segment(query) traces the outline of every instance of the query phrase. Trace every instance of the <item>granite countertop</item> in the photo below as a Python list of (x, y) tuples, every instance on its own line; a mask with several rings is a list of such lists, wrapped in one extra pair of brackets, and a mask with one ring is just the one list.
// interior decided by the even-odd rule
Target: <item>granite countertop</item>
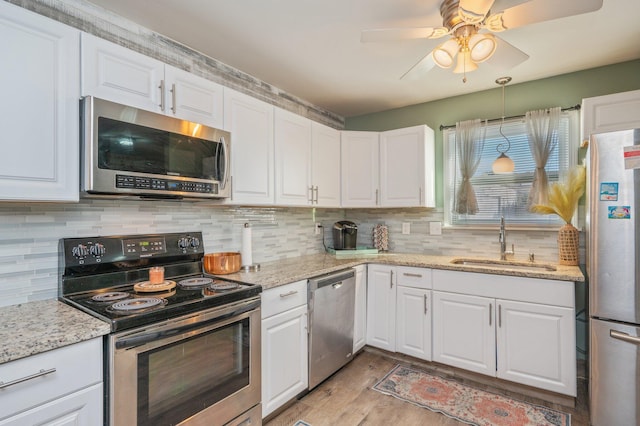
[[(464, 265), (452, 264), (451, 261), (462, 256), (440, 256), (416, 254), (390, 253), (385, 254), (361, 255), (350, 257), (342, 257), (331, 254), (319, 254), (285, 259), (261, 264), (260, 270), (255, 272), (241, 272), (225, 275), (228, 279), (262, 285), (265, 290), (274, 287), (359, 265), (369, 263), (430, 268), (504, 275), (523, 277), (550, 279), (563, 281), (584, 282), (585, 279), (579, 267), (552, 264), (557, 270), (551, 271), (543, 269), (535, 270), (510, 269), (506, 267)], [(535, 262), (534, 264), (551, 265), (545, 262)], [(520, 264), (528, 264), (525, 262), (514, 262)]]
[(4, 307), (0, 307), (0, 364), (14, 360), (105, 335), (110, 332), (110, 325), (77, 309), (67, 305), (55, 299), (49, 299)]

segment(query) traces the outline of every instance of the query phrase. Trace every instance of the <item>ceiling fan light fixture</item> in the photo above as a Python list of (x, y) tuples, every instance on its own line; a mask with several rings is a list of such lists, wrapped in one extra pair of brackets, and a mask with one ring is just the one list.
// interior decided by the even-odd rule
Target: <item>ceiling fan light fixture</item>
[(449, 39), (449, 40), (435, 48), (433, 51), (433, 57), (434, 61), (439, 67), (444, 68), (448, 68), (452, 66), (454, 62), (454, 59), (459, 49), (457, 41), (454, 39)]
[(453, 71), (453, 73), (460, 74), (465, 74), (472, 71), (478, 69), (477, 64), (472, 60), (470, 55), (470, 51), (468, 49), (463, 52), (460, 52), (460, 56), (459, 54), (456, 66)]
[(493, 14), (486, 17), (482, 26), (488, 30), (492, 32), (501, 32), (506, 30), (508, 28), (504, 25), (503, 16), (503, 12)]
[(469, 41), (470, 57), (476, 63), (480, 63), (485, 61), (493, 55), (496, 49), (497, 45), (495, 37), (490, 34), (479, 34), (477, 33), (470, 37)]

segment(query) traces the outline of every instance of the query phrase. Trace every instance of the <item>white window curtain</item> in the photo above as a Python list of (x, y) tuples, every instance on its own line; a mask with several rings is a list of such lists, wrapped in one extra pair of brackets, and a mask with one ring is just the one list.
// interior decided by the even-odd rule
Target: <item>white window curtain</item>
[(474, 189), (471, 180), (478, 167), (484, 146), (487, 122), (483, 122), (479, 119), (456, 122), (456, 131), (455, 135), (461, 175), (462, 179), (459, 187), (456, 193), (455, 212), (459, 214), (476, 214), (478, 211), (478, 205)]
[(540, 204), (546, 204), (548, 200), (548, 177), (545, 168), (549, 158), (558, 143), (558, 133), (561, 109), (560, 106), (546, 110), (540, 110), (530, 111), (525, 114), (529, 146), (530, 150), (535, 162), (535, 170), (532, 185), (528, 196), (527, 207), (530, 210), (533, 205)]

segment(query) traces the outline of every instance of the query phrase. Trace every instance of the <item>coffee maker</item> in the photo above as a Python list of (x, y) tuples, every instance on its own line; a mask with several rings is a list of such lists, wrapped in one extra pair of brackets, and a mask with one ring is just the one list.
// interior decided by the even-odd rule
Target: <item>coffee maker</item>
[(357, 226), (354, 222), (348, 221), (338, 221), (333, 226), (333, 231), (334, 249), (337, 250), (356, 249), (357, 235)]

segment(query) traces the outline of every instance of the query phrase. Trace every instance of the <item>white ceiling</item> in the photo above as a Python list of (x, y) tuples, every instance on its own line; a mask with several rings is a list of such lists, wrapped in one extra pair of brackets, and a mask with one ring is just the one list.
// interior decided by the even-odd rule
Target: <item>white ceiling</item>
[[(602, 9), (594, 12), (508, 30), (498, 35), (529, 55), (530, 59), (509, 70), (498, 70), (485, 63), (467, 76), (468, 81), (463, 84), (461, 75), (436, 67), (417, 80), (400, 80), (401, 76), (442, 40), (414, 40), (374, 43), (360, 43), (360, 34), (363, 29), (441, 26), (440, 0), (94, 0), (90, 1), (292, 94), (335, 113), (348, 117), (494, 88), (496, 78), (505, 75), (513, 76), (512, 84), (640, 58), (640, 0), (605, 0)], [(582, 0), (556, 0), (575, 2)]]

